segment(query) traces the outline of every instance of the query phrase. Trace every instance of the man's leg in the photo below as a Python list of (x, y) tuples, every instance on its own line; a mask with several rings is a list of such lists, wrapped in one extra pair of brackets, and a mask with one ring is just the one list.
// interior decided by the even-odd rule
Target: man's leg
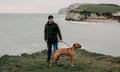
[(53, 43), (54, 50), (55, 52), (58, 48), (58, 43)]
[(48, 50), (47, 54), (48, 58), (47, 56), (47, 62), (49, 62), (51, 58), (51, 54), (52, 44), (51, 43), (47, 43)]

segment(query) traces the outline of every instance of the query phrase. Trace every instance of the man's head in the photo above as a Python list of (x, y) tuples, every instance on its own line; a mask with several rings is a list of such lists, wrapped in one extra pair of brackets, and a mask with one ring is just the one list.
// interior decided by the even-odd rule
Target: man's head
[(53, 23), (54, 21), (54, 17), (51, 15), (48, 16), (48, 21), (49, 23)]

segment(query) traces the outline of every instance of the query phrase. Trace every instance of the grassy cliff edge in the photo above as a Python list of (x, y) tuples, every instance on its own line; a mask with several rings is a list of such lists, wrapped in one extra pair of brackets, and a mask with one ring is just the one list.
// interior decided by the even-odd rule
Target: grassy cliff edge
[(0, 58), (0, 72), (120, 72), (120, 57), (114, 57), (106, 55), (100, 54), (89, 52), (83, 49), (78, 49), (77, 51), (76, 49), (76, 54), (74, 58), (74, 65), (76, 66), (72, 67), (69, 64), (68, 58), (69, 59), (68, 57), (61, 57), (59, 61), (60, 64), (59, 65), (55, 65), (51, 68), (48, 67), (48, 63), (44, 61), (47, 59), (46, 58), (46, 54), (47, 52), (48, 51), (44, 50), (43, 51), (30, 54), (27, 54), (25, 53), (20, 56), (13, 56), (5, 55)]

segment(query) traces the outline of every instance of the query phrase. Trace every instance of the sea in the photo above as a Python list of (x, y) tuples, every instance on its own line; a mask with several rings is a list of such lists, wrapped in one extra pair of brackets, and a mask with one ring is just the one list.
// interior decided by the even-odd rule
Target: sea
[[(31, 14), (28, 13), (24, 14), (0, 14), (0, 56), (7, 55), (21, 55), (22, 53), (26, 53), (31, 54), (35, 52), (39, 52), (47, 48), (46, 42), (44, 40), (44, 27), (48, 20), (48, 15), (52, 15), (50, 14), (42, 14), (36, 13), (38, 14)], [(74, 42), (75, 44), (76, 42), (80, 43), (82, 45), (82, 49), (86, 49), (87, 51), (104, 54), (107, 55), (116, 56), (120, 56), (120, 23), (115, 23), (111, 22), (107, 23), (101, 22), (84, 22), (66, 21), (65, 19), (65, 15), (53, 14), (52, 14), (54, 17), (54, 21), (59, 25), (63, 39), (63, 41), (67, 43), (68, 45), (72, 46)], [(62, 43), (59, 43), (59, 48), (67, 48), (68, 46), (64, 43), (60, 42)]]

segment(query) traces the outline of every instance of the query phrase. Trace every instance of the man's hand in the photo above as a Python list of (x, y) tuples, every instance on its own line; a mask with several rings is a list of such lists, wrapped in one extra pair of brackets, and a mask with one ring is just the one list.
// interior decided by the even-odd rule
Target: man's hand
[(45, 42), (48, 42), (48, 40), (45, 40)]
[(59, 42), (64, 42), (61, 40), (59, 40)]

